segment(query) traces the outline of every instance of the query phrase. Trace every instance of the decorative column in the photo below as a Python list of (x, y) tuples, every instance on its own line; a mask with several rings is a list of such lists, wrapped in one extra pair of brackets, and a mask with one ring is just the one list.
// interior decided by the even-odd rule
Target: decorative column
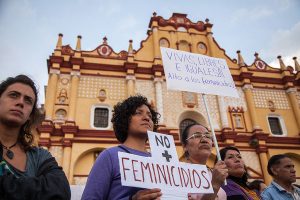
[(212, 56), (213, 58), (214, 56), (214, 50), (213, 45), (214, 41), (213, 40), (213, 36), (212, 36), (213, 34), (211, 30), (212, 26), (213, 25), (209, 23), (209, 19), (206, 19), (205, 22), (206, 22), (205, 25), (207, 31), (208, 47), (208, 55)]
[(267, 167), (268, 161), (268, 157), (267, 155), (268, 149), (266, 145), (266, 141), (268, 137), (268, 134), (264, 133), (255, 133), (252, 138), (252, 140), (256, 140), (256, 144), (255, 149), (256, 147), (256, 152), (259, 156), (259, 158), (263, 175), (266, 185), (268, 185), (271, 183), (272, 179), (270, 175), (268, 173)]
[(76, 126), (62, 125), (61, 127), (63, 134), (64, 132), (64, 137), (62, 141), (63, 149), (63, 157), (62, 164), (63, 170), (65, 173), (68, 179), (70, 184), (72, 183), (73, 175), (70, 174), (70, 167), (72, 151), (72, 144), (74, 136), (78, 131), (78, 127)]
[(229, 123), (227, 114), (227, 110), (225, 106), (224, 99), (224, 97), (222, 96), (217, 96), (217, 101), (218, 103), (220, 116), (222, 129), (228, 129), (229, 127)]
[(242, 88), (245, 94), (245, 96), (250, 117), (253, 129), (254, 130), (260, 129), (260, 127), (258, 123), (256, 114), (255, 105), (253, 97), (253, 93), (252, 92), (253, 86), (250, 84), (245, 84)]
[(70, 181), (70, 175), (69, 177), (70, 167), (71, 159), (72, 143), (68, 140), (64, 139), (63, 142), (63, 158), (65, 159), (62, 159), (62, 164), (63, 170), (65, 173), (69, 181)]
[(71, 88), (70, 101), (69, 106), (68, 121), (72, 121), (73, 122), (75, 121), (76, 107), (77, 97), (78, 91), (79, 79), (80, 75), (80, 71), (72, 71), (71, 74)]
[(50, 68), (48, 83), (47, 88), (45, 102), (45, 119), (48, 120), (52, 120), (53, 115), (53, 111), (56, 98), (56, 94), (57, 84), (60, 72), (59, 69), (54, 69)]
[(298, 127), (298, 131), (300, 134), (300, 111), (298, 102), (296, 94), (297, 94), (297, 89), (295, 88), (290, 88), (286, 90), (286, 92), (289, 98), (292, 108), (293, 112), (297, 122)]
[(162, 89), (162, 85), (163, 79), (160, 77), (156, 77), (154, 80), (155, 87), (156, 101), (157, 112), (161, 115), (160, 120), (160, 124), (163, 124), (164, 123), (163, 106), (163, 102)]
[(174, 31), (169, 31), (170, 35), (170, 48), (175, 49), (176, 49), (176, 44), (177, 40), (176, 35)]
[(128, 75), (126, 76), (127, 86), (127, 97), (133, 96), (135, 93), (135, 81), (136, 79), (134, 75)]
[(160, 64), (159, 60), (160, 56), (159, 42), (158, 33), (158, 29), (156, 26), (152, 28), (153, 36), (153, 50), (154, 60), (154, 64)]
[(190, 38), (191, 50), (192, 53), (197, 53), (197, 40), (195, 40), (196, 35), (193, 33), (188, 33), (190, 34)]
[(126, 70), (127, 76), (126, 74), (127, 90), (127, 97), (133, 96), (135, 93), (135, 79), (136, 81), (135, 72), (136, 68), (137, 70), (138, 64), (136, 63), (134, 63), (134, 57), (132, 44), (132, 40), (129, 40), (128, 55), (127, 60), (128, 61), (124, 63), (124, 69)]

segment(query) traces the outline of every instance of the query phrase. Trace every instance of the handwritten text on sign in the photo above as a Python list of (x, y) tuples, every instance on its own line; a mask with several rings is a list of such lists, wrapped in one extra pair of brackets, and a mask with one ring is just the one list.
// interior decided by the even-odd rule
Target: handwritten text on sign
[(159, 160), (162, 162), (179, 162), (177, 153), (174, 141), (173, 136), (165, 134), (155, 133), (157, 132), (148, 131), (148, 135), (149, 143), (151, 148), (151, 152), (152, 158), (156, 158), (154, 159)]
[(233, 80), (230, 72), (227, 65), (226, 61), (223, 59), (215, 58), (203, 55), (180, 51), (168, 48), (161, 47), (162, 58), (167, 84), (168, 89), (186, 91), (199, 93), (219, 95), (224, 96), (239, 97)]
[(162, 163), (146, 157), (143, 157), (123, 152), (118, 152), (120, 166), (121, 180), (123, 186), (130, 186), (146, 188), (165, 188), (180, 189), (181, 192), (192, 193), (213, 193), (209, 175), (207, 169), (205, 165), (200, 165), (181, 163), (174, 164), (166, 163)]
[(211, 182), (211, 179), (206, 166), (179, 162), (173, 137), (169, 135), (148, 131), (149, 144), (151, 149), (152, 157), (144, 157), (122, 152), (118, 152), (121, 180), (122, 185), (145, 188), (161, 188), (163, 193), (162, 199), (166, 195), (173, 199), (184, 193), (186, 198), (188, 193), (213, 193)]

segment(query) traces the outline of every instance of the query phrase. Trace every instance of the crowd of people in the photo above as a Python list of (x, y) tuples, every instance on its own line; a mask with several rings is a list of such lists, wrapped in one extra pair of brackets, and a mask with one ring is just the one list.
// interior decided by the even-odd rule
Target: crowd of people
[[(30, 130), (35, 122), (37, 113), (37, 90), (33, 81), (25, 75), (7, 78), (0, 85), (0, 187), (0, 199), (35, 199), (48, 200), (70, 199), (71, 195), (68, 181), (62, 169), (47, 150), (33, 145), (33, 136)], [(162, 193), (160, 188), (146, 189), (135, 187), (122, 186), (119, 168), (118, 153), (119, 151), (141, 156), (150, 157), (151, 155), (146, 148), (148, 130), (153, 131), (157, 130), (160, 116), (144, 96), (136, 95), (128, 98), (114, 106), (114, 111), (112, 119), (113, 127), (116, 137), (120, 145), (104, 150), (98, 157), (90, 173), (81, 200), (118, 200), (122, 199), (143, 200), (160, 199)], [(189, 193), (185, 199), (194, 200), (216, 199), (239, 200), (300, 200), (300, 189), (294, 185), (296, 177), (295, 167), (292, 161), (287, 155), (281, 154), (272, 156), (269, 160), (267, 168), (273, 179), (272, 183), (267, 187), (262, 180), (249, 181), (246, 167), (239, 149), (233, 146), (228, 146), (220, 150), (221, 160), (216, 162), (213, 168), (208, 168), (213, 190), (212, 194)], [(206, 165), (212, 153), (213, 142), (211, 134), (204, 125), (195, 123), (187, 126), (181, 133), (181, 141), (184, 151), (184, 161), (188, 163)]]

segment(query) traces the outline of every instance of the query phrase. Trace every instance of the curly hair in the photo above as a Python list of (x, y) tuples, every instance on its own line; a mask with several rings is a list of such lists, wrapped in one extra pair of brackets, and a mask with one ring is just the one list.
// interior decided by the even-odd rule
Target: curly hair
[(120, 102), (114, 106), (113, 114), (111, 122), (113, 123), (113, 127), (116, 137), (117, 138), (119, 142), (123, 143), (126, 141), (128, 134), (128, 130), (129, 126), (132, 116), (136, 111), (136, 109), (143, 105), (146, 105), (149, 109), (151, 113), (154, 126), (153, 130), (156, 131), (158, 127), (158, 123), (160, 115), (159, 113), (155, 111), (151, 105), (148, 102), (147, 98), (141, 95), (135, 95), (137, 96), (132, 96), (128, 98), (122, 102)]
[(36, 122), (38, 120), (39, 114), (37, 107), (38, 95), (38, 91), (35, 84), (32, 79), (31, 79), (27, 76), (22, 74), (15, 77), (9, 77), (0, 84), (0, 98), (2, 95), (10, 85), (17, 83), (19, 83), (27, 85), (32, 88), (33, 91), (35, 96), (35, 99), (32, 110), (30, 114), (29, 118), (26, 122), (26, 123), (21, 126), (20, 131), (18, 137), (18, 141), (21, 145), (25, 151), (31, 148), (34, 138), (33, 133), (32, 135), (31, 130), (33, 126)]

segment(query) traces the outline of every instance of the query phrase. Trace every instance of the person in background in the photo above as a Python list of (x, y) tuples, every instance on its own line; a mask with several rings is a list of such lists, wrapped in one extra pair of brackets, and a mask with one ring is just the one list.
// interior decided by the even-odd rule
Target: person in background
[(227, 197), (228, 200), (259, 200), (260, 198), (256, 191), (252, 189), (248, 186), (248, 182), (247, 179), (248, 179), (245, 165), (239, 150), (235, 147), (231, 146), (229, 146), (220, 150), (220, 154), (221, 158), (225, 163), (228, 169), (227, 185), (223, 185), (222, 188), (225, 190)]
[(156, 131), (158, 126), (159, 115), (148, 102), (146, 97), (139, 95), (135, 96), (132, 96), (114, 106), (114, 111), (112, 119), (113, 127), (117, 139), (121, 144), (121, 145), (106, 149), (99, 155), (90, 173), (82, 196), (82, 200), (113, 200), (130, 199), (137, 200), (141, 199), (146, 200), (155, 199), (159, 199), (162, 194), (160, 189), (144, 189), (136, 187), (121, 186), (121, 177), (119, 167), (118, 153), (119, 151), (147, 157), (151, 156), (146, 149), (146, 142), (148, 138), (147, 134), (147, 130)]
[[(198, 124), (193, 124), (187, 126), (183, 131), (181, 135), (181, 142), (184, 148), (185, 162), (196, 164), (206, 165), (207, 161), (211, 154), (213, 141), (212, 143), (212, 135), (208, 132), (207, 128), (202, 125)], [(203, 200), (207, 199), (211, 199), (226, 200), (226, 194), (221, 187), (228, 174), (228, 169), (223, 161), (218, 161), (215, 165), (213, 169), (208, 168), (210, 175), (212, 178), (212, 185), (214, 192), (213, 194), (189, 194), (189, 200), (196, 199)]]
[(248, 185), (250, 189), (252, 189), (257, 190), (255, 191), (259, 194), (261, 194), (263, 190), (267, 187), (263, 181), (261, 180), (256, 179), (258, 180), (253, 180), (253, 181), (248, 184), (250, 185)]
[(59, 167), (54, 157), (46, 150), (32, 145), (34, 139), (30, 129), (36, 122), (38, 114), (37, 105), (37, 97), (38, 92), (34, 83), (30, 78), (24, 75), (17, 76), (8, 78), (0, 84), (0, 199), (15, 200), (19, 199), (36, 200), (51, 200), (49, 199), (63, 200), (70, 199), (70, 188), (66, 177), (61, 167)]
[(261, 196), (263, 200), (299, 200), (300, 198), (300, 189), (292, 185), (296, 182), (296, 172), (294, 168), (294, 165), (291, 159), (286, 155), (282, 154), (278, 154), (271, 157), (268, 162), (268, 167), (267, 165), (268, 172), (273, 178), (273, 180), (269, 186), (262, 192)]

